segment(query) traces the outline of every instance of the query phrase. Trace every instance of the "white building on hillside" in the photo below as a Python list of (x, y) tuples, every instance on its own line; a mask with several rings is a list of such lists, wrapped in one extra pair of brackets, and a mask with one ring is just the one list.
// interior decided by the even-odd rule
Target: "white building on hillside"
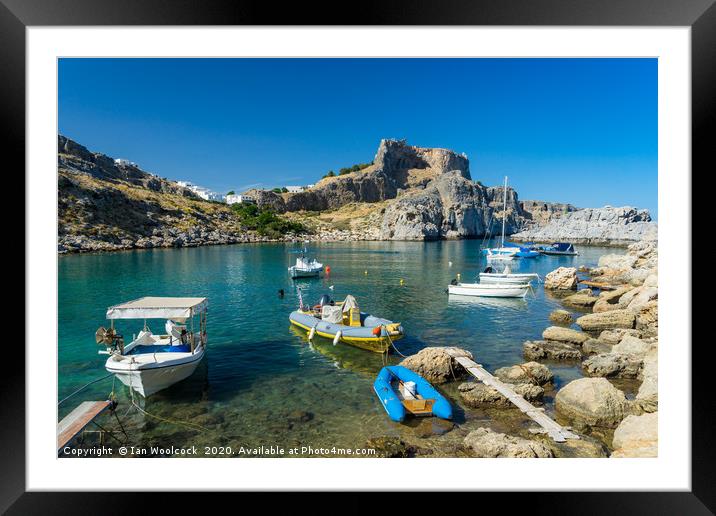
[(234, 194), (230, 194), (226, 196), (226, 203), (230, 205), (239, 203), (240, 204), (244, 203), (255, 204), (256, 200), (253, 196), (238, 194), (240, 195)]
[(139, 168), (138, 167), (138, 165), (134, 162), (124, 159), (120, 159), (118, 158), (113, 160), (116, 165), (127, 166), (131, 166)]
[(225, 197), (221, 194), (212, 191), (204, 187), (198, 186), (190, 182), (186, 181), (175, 181), (178, 185), (188, 189), (195, 193), (198, 196), (203, 199), (208, 201), (225, 202)]
[(289, 193), (299, 193), (307, 190), (316, 185), (312, 184), (308, 184), (310, 185), (302, 186), (287, 186), (285, 187)]

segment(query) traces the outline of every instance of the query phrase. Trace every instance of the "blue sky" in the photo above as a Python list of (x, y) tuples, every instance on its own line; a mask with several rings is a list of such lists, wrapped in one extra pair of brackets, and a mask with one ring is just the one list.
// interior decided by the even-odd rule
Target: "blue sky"
[(412, 145), (449, 148), (469, 155), (472, 178), (490, 186), (500, 184), (506, 174), (521, 198), (571, 203), (581, 207), (630, 205), (649, 209), (655, 218), (657, 207), (657, 59), (61, 59), (59, 65), (59, 131), (92, 150), (135, 161), (144, 169), (172, 179), (185, 179), (218, 191), (312, 183), (328, 171), (372, 160), (381, 138), (405, 138)]

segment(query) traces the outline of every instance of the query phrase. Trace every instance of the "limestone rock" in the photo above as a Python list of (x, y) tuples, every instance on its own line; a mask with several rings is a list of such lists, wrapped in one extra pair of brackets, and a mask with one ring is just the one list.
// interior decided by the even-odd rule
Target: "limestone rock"
[(611, 329), (602, 331), (599, 336), (599, 340), (600, 340), (609, 344), (614, 345), (618, 344), (626, 336), (632, 336), (638, 338), (642, 337), (642, 332), (640, 330), (632, 329)]
[[(485, 406), (490, 406), (513, 407), (512, 403), (504, 396), (495, 389), (480, 382), (467, 382), (459, 385), (458, 390), (462, 399), (467, 406), (475, 408)], [(513, 385), (513, 390), (529, 402), (541, 401), (545, 392), (542, 387), (528, 383)]]
[(642, 307), (636, 316), (636, 329), (641, 330), (643, 335), (648, 336), (658, 336), (658, 300), (648, 301), (648, 303)]
[(577, 319), (576, 323), (583, 331), (599, 331), (607, 329), (613, 329), (620, 328), (629, 329), (634, 328), (636, 319), (635, 315), (631, 311), (625, 310), (612, 310), (612, 311), (589, 314), (583, 316)]
[(553, 373), (545, 366), (536, 362), (528, 362), (508, 367), (500, 368), (494, 371), (494, 375), (503, 382), (512, 384), (529, 383), (540, 386), (553, 381)]
[(583, 289), (574, 294), (573, 294), (562, 299), (562, 302), (568, 305), (584, 308), (588, 308), (593, 306), (597, 302), (599, 298), (593, 295), (591, 289)]
[[(443, 384), (456, 378), (458, 379), (466, 375), (464, 368), (460, 365), (446, 352), (446, 348), (442, 347), (429, 347), (423, 349), (416, 354), (408, 357), (403, 360), (400, 365), (412, 370), (420, 375), (432, 384)], [(468, 351), (457, 348), (449, 348), (457, 351), (472, 359), (472, 354)]]
[(503, 458), (507, 457), (516, 458), (550, 458), (554, 456), (552, 451), (542, 443), (522, 438), (495, 432), (486, 428), (478, 428), (467, 435), (464, 440), (464, 444), (476, 457), (489, 458)]
[(616, 345), (612, 348), (612, 352), (616, 353), (629, 354), (641, 357), (643, 358), (646, 354), (655, 349), (655, 343), (646, 341), (633, 336), (627, 335)]
[(576, 267), (560, 267), (559, 268), (547, 274), (544, 281), (544, 288), (552, 290), (576, 290), (578, 282)]
[(582, 332), (567, 328), (556, 326), (552, 326), (545, 329), (542, 335), (543, 339), (551, 341), (564, 342), (579, 345), (583, 344), (587, 340), (589, 339), (589, 335)]
[(635, 313), (639, 313), (642, 308), (646, 307), (649, 302), (654, 300), (658, 298), (658, 289), (655, 287), (643, 287), (640, 291), (629, 303), (627, 309)]
[(622, 287), (614, 290), (601, 292), (597, 301), (593, 307), (593, 312), (602, 312), (621, 308), (618, 303), (621, 297), (633, 289), (630, 287)]
[(555, 398), (555, 407), (560, 414), (571, 420), (577, 420), (591, 426), (614, 428), (632, 409), (623, 392), (614, 387), (606, 378), (582, 378), (571, 382), (559, 390)]
[(601, 339), (589, 338), (582, 346), (582, 351), (585, 355), (589, 355), (607, 353), (611, 352), (613, 345)]
[(541, 360), (545, 359), (552, 360), (581, 360), (581, 352), (574, 345), (562, 342), (550, 341), (526, 341), (523, 345), (523, 354), (526, 359), (531, 360)]
[(631, 207), (611, 207), (607, 206), (602, 208), (593, 208), (581, 209), (564, 215), (551, 221), (544, 226), (530, 229), (511, 236), (514, 240), (548, 242), (562, 241), (576, 243), (616, 245), (626, 245), (632, 242), (641, 241), (657, 241), (657, 225), (653, 222), (647, 210), (641, 210)]
[(641, 410), (648, 413), (658, 411), (658, 367), (657, 354), (653, 353), (644, 358), (643, 367), (641, 372), (642, 382), (636, 396), (635, 402)]
[(616, 458), (633, 457), (657, 457), (658, 453), (658, 412), (639, 415), (629, 415), (621, 422), (614, 432), (613, 443), (614, 451), (611, 456)]
[(565, 310), (557, 309), (550, 313), (549, 318), (553, 323), (560, 325), (567, 326), (571, 324), (573, 320), (571, 313)]
[(586, 373), (591, 376), (602, 377), (635, 378), (639, 375), (642, 365), (642, 359), (632, 355), (620, 353), (616, 353), (612, 351), (609, 353), (605, 353), (593, 356), (585, 360), (582, 365)]

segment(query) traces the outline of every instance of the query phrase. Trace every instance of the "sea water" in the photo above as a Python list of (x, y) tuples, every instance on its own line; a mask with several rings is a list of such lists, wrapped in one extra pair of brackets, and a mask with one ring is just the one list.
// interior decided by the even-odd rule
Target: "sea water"
[[(315, 304), (324, 292), (339, 300), (351, 293), (363, 311), (401, 323), (406, 333), (388, 360), (393, 363), (428, 346), (456, 346), (469, 350), (478, 362), (490, 370), (523, 362), (522, 345), (525, 340), (540, 339), (551, 311), (562, 305), (537, 282), (525, 299), (454, 298), (445, 292), (451, 280), (472, 281), (487, 266), (478, 240), (426, 242), (350, 242), (310, 244), (309, 252), (331, 270), (317, 279), (291, 280), (286, 269), (295, 262), (297, 244), (249, 244), (59, 256), (58, 402), (84, 385), (107, 374), (93, 334), (100, 325), (108, 326), (104, 316), (108, 306), (145, 296), (179, 296), (208, 297), (208, 353), (192, 377), (146, 399), (134, 395), (134, 407), (127, 387), (109, 377), (92, 385), (61, 404), (58, 409), (60, 419), (83, 400), (105, 399), (113, 391), (119, 403), (117, 413), (132, 445), (150, 447), (229, 447), (236, 456), (236, 448), (276, 450), (344, 447), (359, 448), (372, 438), (395, 437), (435, 450), (436, 455), (450, 455), (467, 430), (481, 425), (509, 432), (523, 431), (530, 424), (516, 409), (476, 410), (461, 406), (456, 382), (440, 387), (455, 406), (457, 430), (430, 420), (401, 425), (390, 422), (372, 389), (373, 380), (384, 363), (384, 356), (318, 337), (310, 344), (305, 333), (290, 326), (288, 315), (298, 307), (298, 288), (307, 304)], [(543, 256), (511, 262), (512, 272), (536, 272), (542, 277), (559, 266), (594, 267), (602, 254), (624, 251), (579, 245), (579, 257)], [(582, 376), (579, 363), (548, 363), (555, 376), (555, 388)], [(121, 321), (117, 326), (127, 342), (142, 328), (143, 321)], [(164, 333), (164, 320), (146, 321), (154, 333)], [(547, 392), (544, 408), (552, 414), (554, 389)]]

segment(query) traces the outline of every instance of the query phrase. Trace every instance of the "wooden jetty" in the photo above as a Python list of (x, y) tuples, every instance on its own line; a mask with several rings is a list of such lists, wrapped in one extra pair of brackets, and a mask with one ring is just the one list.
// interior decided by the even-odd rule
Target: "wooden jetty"
[(57, 441), (58, 453), (75, 437), (81, 432), (101, 414), (113, 405), (113, 401), (108, 400), (104, 401), (85, 401), (80, 404), (58, 423), (57, 428)]
[(542, 427), (551, 438), (556, 442), (564, 442), (568, 439), (579, 439), (579, 436), (561, 426), (545, 414), (543, 409), (535, 407), (515, 392), (509, 385), (504, 383), (495, 377), (480, 365), (476, 363), (466, 355), (456, 348), (449, 347), (444, 349), (452, 358), (472, 375), (485, 384), (493, 388), (499, 392), (524, 413)]

